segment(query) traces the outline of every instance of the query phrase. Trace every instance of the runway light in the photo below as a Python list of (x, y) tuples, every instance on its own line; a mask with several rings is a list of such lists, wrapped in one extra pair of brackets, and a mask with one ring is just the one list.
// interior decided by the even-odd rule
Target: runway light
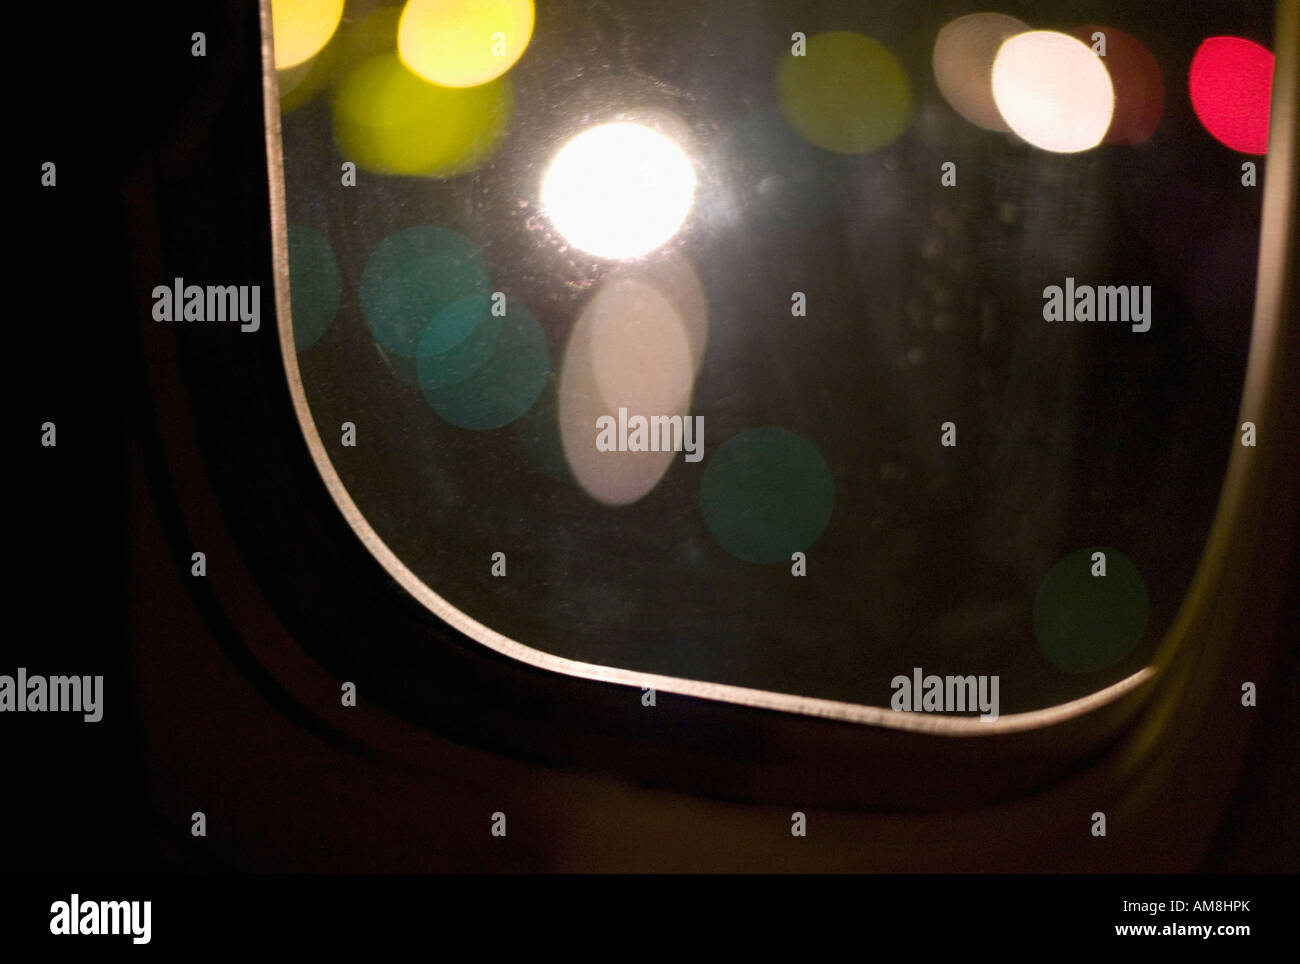
[(331, 38), (340, 23), (345, 0), (273, 0), (271, 7), (275, 66), (277, 70), (284, 70), (303, 63), (319, 52)]
[(616, 122), (593, 127), (577, 135), (560, 150), (546, 171), (541, 190), (541, 202), (555, 229), (573, 246), (603, 259), (626, 259), (644, 256), (669, 241), (682, 226), (693, 204), (696, 181), (692, 165), (685, 152), (668, 137), (638, 123)]
[(410, 69), (430, 82), (449, 87), (473, 87), (499, 78), (515, 64), (527, 48), (534, 26), (533, 0), (409, 0), (402, 14), (397, 36), (399, 56)]
[(993, 68), (993, 95), (1001, 116), (1016, 134), (1035, 147), (1056, 153), (1076, 153), (1099, 145), (1110, 127), (1114, 106), (1114, 93), (1108, 70), (1088, 46), (1073, 37), (1054, 31), (1032, 31), (1009, 38), (999, 49)]

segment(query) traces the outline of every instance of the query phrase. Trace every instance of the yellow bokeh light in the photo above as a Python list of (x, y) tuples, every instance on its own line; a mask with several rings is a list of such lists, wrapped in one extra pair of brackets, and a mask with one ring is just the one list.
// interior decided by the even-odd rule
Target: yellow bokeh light
[(318, 53), (332, 37), (341, 20), (345, 0), (271, 0), (275, 68), (285, 70), (303, 63)]
[(409, 72), (395, 54), (381, 54), (362, 61), (342, 77), (334, 102), (334, 132), (341, 155), (361, 168), (387, 174), (438, 177), (451, 177), (476, 169), (493, 154), (507, 130), (514, 105), (510, 78), (468, 89), (452, 89), (431, 84)]
[(528, 46), (534, 26), (534, 6), (532, 0), (409, 0), (402, 14), (398, 30), (398, 53), (408, 68), (430, 82), (449, 87), (471, 87), (489, 82), (501, 76), (515, 64)]
[(853, 32), (835, 31), (809, 37), (805, 56), (785, 55), (778, 68), (777, 85), (780, 107), (789, 124), (805, 139), (819, 148), (841, 154), (859, 154), (877, 150), (898, 138), (909, 124), (912, 112), (911, 83), (896, 56), (876, 40)]

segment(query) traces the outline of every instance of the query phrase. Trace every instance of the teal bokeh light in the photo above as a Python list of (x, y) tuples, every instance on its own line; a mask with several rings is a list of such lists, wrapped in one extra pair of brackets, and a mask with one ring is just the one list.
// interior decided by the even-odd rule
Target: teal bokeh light
[[(537, 400), (544, 388), (550, 367), (550, 355), (544, 331), (527, 307), (511, 299), (503, 319), (481, 314), (488, 303), (484, 298), (481, 305), (465, 301), (458, 303), (445, 323), (434, 322), (421, 342), (418, 362), (421, 388), (428, 403), (442, 419), (458, 427), (477, 431), (500, 428), (523, 416)], [(469, 328), (467, 338), (454, 342), (455, 330)], [(440, 354), (433, 350), (451, 343), (451, 349)], [(478, 361), (486, 345), (490, 350), (488, 358)]]
[(440, 311), (425, 330), (417, 349), (417, 362), (419, 383), (422, 389), (437, 389), (446, 388), (465, 380), (480, 370), (494, 354), (505, 320), (492, 312), (492, 300), (486, 297), (474, 297), (457, 301)]
[(816, 446), (801, 436), (782, 428), (764, 427), (744, 431), (725, 442), (708, 461), (701, 484), (701, 509), (710, 534), (726, 551), (743, 560), (755, 563), (772, 563), (789, 559), (793, 552), (806, 550), (819, 538), (829, 522), (834, 502), (834, 481), (829, 468)]
[(373, 337), (386, 350), (405, 358), (414, 358), (427, 329), (443, 309), (465, 299), (488, 296), (490, 283), (485, 265), (474, 243), (452, 231), (427, 225), (418, 225), (392, 234), (377, 246), (365, 266), (360, 287), (362, 312)]
[(315, 344), (333, 324), (339, 310), (341, 294), (341, 276), (335, 255), (327, 239), (314, 229), (303, 225), (289, 225), (288, 230), (288, 253), (290, 273), (291, 313), (296, 351), (302, 352)]

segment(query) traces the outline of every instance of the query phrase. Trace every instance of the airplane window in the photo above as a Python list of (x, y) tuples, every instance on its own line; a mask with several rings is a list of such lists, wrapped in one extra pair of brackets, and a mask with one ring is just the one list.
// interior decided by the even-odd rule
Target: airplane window
[[(961, 727), (989, 726), (1123, 690), (1142, 675), (1179, 610), (1204, 547), (1232, 447), (1254, 443), (1238, 412), (1250, 339), (1272, 72), (1270, 4), (1205, 2), (1187, 17), (1164, 5), (1000, 3), (995, 11), (911, 3), (480, 0), (340, 3), (272, 4), (282, 143), (277, 241), (287, 258), (290, 313), (279, 318), (286, 370), (317, 466), (356, 534), (409, 593), (481, 644), (555, 671), (888, 725), (934, 710)], [(931, 677), (978, 681), (933, 690)]]

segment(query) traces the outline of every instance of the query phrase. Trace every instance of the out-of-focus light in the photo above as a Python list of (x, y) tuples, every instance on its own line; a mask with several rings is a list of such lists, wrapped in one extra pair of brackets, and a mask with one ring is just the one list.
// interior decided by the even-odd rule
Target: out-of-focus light
[(1243, 38), (1222, 36), (1207, 39), (1201, 44), (1193, 58), (1189, 74), (1189, 92), (1195, 113), (1208, 132), (1227, 147), (1244, 153), (1267, 154), (1270, 102), (1275, 59), (1270, 50)]
[(652, 288), (672, 305), (677, 320), (686, 334), (691, 353), (694, 372), (698, 373), (707, 343), (708, 333), (708, 303), (702, 284), (695, 270), (687, 258), (679, 254), (672, 255), (637, 264), (627, 270), (627, 275)]
[(656, 486), (674, 460), (685, 459), (685, 452), (664, 447), (661, 432), (653, 450), (602, 451), (598, 446), (597, 420), (606, 415), (618, 420), (622, 408), (627, 418), (660, 416), (679, 419), (684, 446), (694, 373), (692, 337), (672, 298), (660, 290), (651, 276), (631, 276), (608, 281), (586, 306), (573, 329), (565, 353), (558, 392), (558, 414), (563, 451), (574, 477), (592, 498), (607, 505), (625, 505), (639, 500)]
[(896, 56), (876, 40), (857, 33), (838, 31), (815, 35), (808, 39), (804, 56), (786, 55), (779, 65), (777, 80), (780, 107), (789, 124), (807, 141), (826, 150), (844, 154), (859, 154), (876, 150), (894, 141), (907, 128), (912, 112), (911, 83)]
[(590, 357), (595, 384), (600, 396), (612, 408), (625, 407), (632, 413), (654, 414), (670, 412), (690, 391), (694, 372), (689, 337), (673, 305), (653, 286), (634, 280), (620, 280), (605, 287), (589, 309), (595, 319), (591, 332)]
[[(1134, 563), (1117, 549), (1081, 549), (1069, 555), (1050, 570), (1041, 584), (1034, 602), (1033, 618), (1035, 634), (1041, 650), (1053, 665), (1065, 672), (1097, 672), (1115, 665), (1132, 652), (1144, 634), (1149, 615), (1149, 602), (1145, 581)], [(1104, 555), (1105, 575), (1099, 575), (1094, 557), (1098, 551)]]
[(492, 155), (506, 131), (513, 109), (513, 92), (508, 77), (473, 88), (457, 89), (433, 85), (409, 72), (395, 54), (380, 54), (361, 61), (343, 77), (334, 100), (334, 133), (342, 156), (365, 169), (387, 174), (439, 177), (450, 177), (475, 170)]
[(319, 52), (331, 38), (340, 23), (345, 0), (272, 0), (272, 24), (275, 66), (277, 70), (284, 70), (303, 63)]
[(373, 336), (383, 349), (404, 358), (414, 358), (428, 327), (445, 308), (466, 299), (488, 296), (491, 290), (486, 268), (476, 246), (466, 238), (449, 230), (429, 225), (417, 225), (392, 234), (379, 244), (369, 258), (362, 273), (360, 295), (362, 313)]
[(402, 14), (397, 36), (398, 53), (410, 69), (430, 82), (449, 87), (473, 87), (499, 78), (516, 63), (528, 46), (534, 26), (534, 6), (532, 0), (409, 0)]
[(313, 228), (295, 224), (288, 226), (288, 253), (290, 277), (291, 316), (296, 350), (300, 352), (314, 345), (333, 323), (340, 305), (341, 277), (334, 253), (327, 239)]
[(1144, 143), (1154, 134), (1163, 113), (1164, 85), (1159, 65), (1150, 50), (1135, 37), (1117, 28), (1099, 25), (1086, 25), (1070, 32), (1088, 46), (1096, 43), (1093, 38), (1102, 33), (1105, 41), (1105, 56), (1100, 58), (1111, 78), (1115, 101), (1112, 121), (1104, 139), (1106, 143), (1129, 145)]
[(333, 69), (335, 83), (342, 79), (353, 66), (375, 55), (395, 52), (397, 31), (402, 9), (397, 6), (386, 6), (372, 10), (359, 20), (348, 20), (340, 30), (340, 35), (329, 51), (334, 62)]
[(492, 299), (486, 296), (476, 296), (457, 301), (439, 311), (425, 330), (417, 347), (418, 381), (423, 389), (441, 389), (456, 385), (480, 371), (496, 350), (504, 322), (503, 316), (493, 312)]
[[(576, 431), (588, 426), (595, 431), (594, 421), (602, 414), (616, 415), (617, 405), (611, 410), (594, 377), (595, 364), (591, 330), (600, 326), (593, 310), (588, 312), (586, 321), (572, 333), (566, 348), (564, 365), (554, 391), (544, 392), (538, 404), (514, 425), (518, 442), (530, 461), (551, 478), (565, 484), (577, 483), (598, 501), (613, 505), (626, 504), (649, 491), (670, 466), (674, 453), (601, 453), (581, 446), (591, 441), (590, 434), (583, 440)], [(699, 372), (708, 339), (708, 305), (704, 289), (690, 261), (681, 252), (614, 266), (602, 287), (602, 291), (627, 280), (636, 286), (607, 293), (600, 312), (618, 304), (620, 294), (643, 293), (643, 311), (659, 302), (659, 318), (669, 328), (668, 341), (677, 341), (670, 328), (680, 327), (689, 348), (693, 375)], [(608, 333), (602, 339), (605, 358), (620, 351)], [(677, 362), (675, 373), (663, 370), (658, 377), (670, 383), (685, 371)], [(570, 437), (573, 466), (565, 450), (564, 433)], [(689, 395), (673, 405), (685, 414)], [(653, 297), (645, 297), (645, 288), (653, 289)], [(664, 301), (671, 309), (671, 314), (661, 306)]]
[(1035, 147), (1056, 153), (1075, 153), (1100, 145), (1110, 126), (1114, 107), (1114, 93), (1109, 72), (1089, 47), (1073, 37), (1054, 31), (1030, 31), (1005, 40), (994, 61), (992, 80), (993, 95), (999, 111), (1014, 133)]
[(701, 508), (708, 531), (723, 549), (742, 560), (761, 564), (789, 561), (793, 552), (806, 550), (820, 537), (831, 517), (834, 500), (834, 482), (829, 468), (816, 446), (798, 434), (774, 426), (746, 430), (724, 442), (709, 459), (701, 481)]
[(1028, 25), (1013, 17), (997, 13), (973, 13), (958, 18), (945, 25), (938, 33), (932, 55), (932, 65), (939, 90), (953, 109), (968, 121), (987, 130), (1010, 131), (994, 100), (991, 77), (995, 57), (1003, 42), (1012, 36), (1029, 31)]
[(557, 231), (573, 246), (604, 259), (625, 259), (643, 256), (668, 242), (682, 226), (693, 204), (696, 180), (690, 160), (679, 144), (662, 134), (638, 123), (616, 122), (593, 127), (577, 135), (562, 148), (550, 164), (541, 186), (541, 203)]
[(358, 21), (348, 20), (341, 24), (337, 34), (324, 49), (307, 61), (289, 69), (277, 71), (281, 112), (287, 114), (301, 107), (327, 86), (336, 87), (358, 62), (378, 54), (394, 52), (396, 45), (396, 33), (401, 11), (400, 7), (384, 7), (373, 10)]
[(421, 388), (427, 402), (442, 419), (459, 428), (482, 431), (500, 428), (520, 418), (535, 404), (545, 385), (550, 365), (550, 355), (545, 334), (531, 312), (517, 299), (507, 298), (504, 317), (497, 318), (486, 312), (487, 298), (477, 307), (469, 304), (467, 313), (470, 324), (469, 345), (464, 341), (446, 351), (448, 327), (443, 323), (445, 315), (458, 309), (458, 305), (443, 310), (428, 327), (418, 347), (417, 363)]
[(277, 71), (280, 111), (285, 114), (297, 109), (308, 101), (325, 86), (330, 72), (329, 66), (321, 55), (283, 71)]

